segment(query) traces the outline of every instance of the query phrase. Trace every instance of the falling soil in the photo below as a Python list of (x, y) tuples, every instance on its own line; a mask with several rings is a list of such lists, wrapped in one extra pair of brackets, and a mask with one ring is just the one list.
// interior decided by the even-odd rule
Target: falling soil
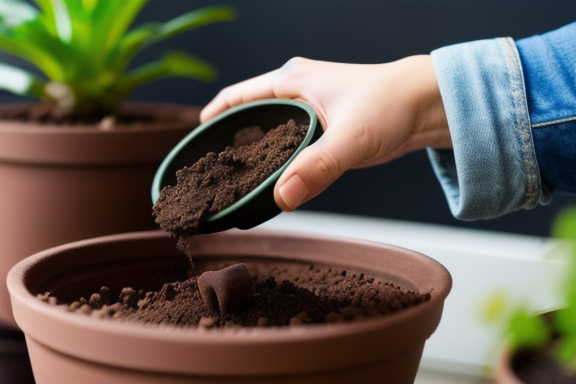
[(219, 154), (211, 152), (189, 167), (185, 167), (176, 173), (177, 185), (163, 188), (153, 210), (156, 220), (160, 227), (177, 239), (179, 249), (188, 254), (185, 238), (200, 232), (203, 224), (211, 216), (232, 205), (257, 187), (283, 165), (293, 154), (306, 136), (308, 126), (296, 124), (293, 119), (286, 123), (264, 133), (260, 127), (247, 127), (238, 131), (234, 139), (234, 143)]
[[(386, 315), (429, 300), (431, 294), (412, 292), (390, 282), (349, 270), (307, 264), (282, 262), (245, 262), (252, 279), (253, 289), (252, 298), (237, 312), (224, 315), (203, 301), (198, 286), (198, 275), (192, 276), (186, 280), (168, 283), (156, 291), (137, 290), (127, 287), (116, 293), (104, 286), (89, 297), (82, 297), (72, 302), (62, 303), (48, 292), (38, 295), (40, 299), (69, 311), (105, 319), (186, 327), (222, 328), (239, 326), (248, 327), (291, 326), (349, 321)], [(229, 263), (212, 268), (221, 269), (235, 263)]]

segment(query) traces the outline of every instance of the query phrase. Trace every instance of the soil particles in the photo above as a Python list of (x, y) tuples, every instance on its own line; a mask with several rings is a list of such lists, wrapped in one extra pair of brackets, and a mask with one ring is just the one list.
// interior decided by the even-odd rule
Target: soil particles
[[(392, 283), (352, 271), (308, 264), (276, 262), (258, 262), (250, 261), (244, 263), (251, 275), (253, 293), (245, 305), (234, 313), (221, 314), (218, 309), (205, 302), (198, 287), (198, 274), (185, 280), (165, 284), (159, 291), (146, 291), (125, 287), (119, 292), (114, 292), (104, 285), (89, 297), (81, 297), (71, 303), (62, 303), (49, 292), (37, 295), (40, 299), (69, 311), (111, 320), (185, 327), (224, 328), (241, 326), (246, 327), (299, 326), (309, 324), (343, 322), (381, 316), (417, 305), (430, 299), (430, 293), (412, 292)], [(226, 267), (222, 264), (219, 269)]]

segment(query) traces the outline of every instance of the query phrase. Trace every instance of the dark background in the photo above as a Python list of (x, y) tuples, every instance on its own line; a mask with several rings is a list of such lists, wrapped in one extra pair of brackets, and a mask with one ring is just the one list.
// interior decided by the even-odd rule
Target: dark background
[[(427, 53), (441, 46), (478, 39), (507, 36), (517, 39), (545, 32), (576, 20), (576, 1), (569, 0), (250, 0), (222, 1), (152, 0), (137, 19), (136, 24), (148, 21), (165, 21), (199, 7), (217, 3), (234, 5), (241, 15), (237, 21), (212, 25), (188, 32), (141, 53), (134, 65), (155, 59), (167, 47), (187, 50), (213, 63), (220, 71), (219, 80), (209, 84), (183, 79), (167, 79), (145, 86), (132, 95), (132, 99), (205, 105), (222, 87), (277, 68), (294, 55), (321, 60), (360, 63), (378, 63), (392, 61), (410, 55)], [(463, 222), (453, 218), (424, 151), (419, 151), (387, 164), (368, 169), (349, 171), (323, 194), (306, 204), (301, 209), (346, 213), (536, 235), (548, 235), (551, 222), (557, 211), (567, 204), (576, 202), (575, 197), (556, 195), (549, 206), (514, 213), (489, 221)], [(13, 96), (0, 92), (0, 103), (18, 100)], [(0, 60), (15, 62), (4, 55)]]

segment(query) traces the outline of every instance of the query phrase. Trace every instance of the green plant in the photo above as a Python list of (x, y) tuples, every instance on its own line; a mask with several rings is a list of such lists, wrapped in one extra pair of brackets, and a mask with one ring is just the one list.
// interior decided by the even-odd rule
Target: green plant
[(235, 8), (227, 6), (210, 6), (189, 12), (164, 23), (151, 22), (129, 30), (132, 23), (148, 0), (34, 0), (38, 8), (20, 0), (0, 0), (0, 50), (31, 63), (40, 70), (41, 74), (10, 65), (0, 63), (0, 88), (18, 95), (35, 97), (53, 102), (59, 114), (81, 118), (102, 117), (115, 114), (122, 103), (134, 89), (152, 81), (169, 76), (185, 77), (205, 81), (215, 79), (216, 71), (214, 67), (202, 59), (183, 52), (173, 51), (166, 52), (160, 59), (132, 69), (128, 66), (138, 53), (149, 46), (191, 29), (217, 22), (234, 20), (236, 16)]
[(576, 369), (576, 207), (568, 207), (561, 212), (555, 220), (552, 230), (553, 236), (559, 240), (559, 244), (555, 254), (566, 258), (566, 270), (565, 278), (559, 281), (558, 290), (562, 296), (563, 306), (559, 309), (549, 312), (547, 317), (535, 315), (526, 304), (507, 305), (505, 295), (497, 294), (490, 298), (486, 313), (488, 320), (503, 319), (507, 340), (512, 353), (521, 350), (530, 350), (553, 357), (560, 365), (571, 371)]

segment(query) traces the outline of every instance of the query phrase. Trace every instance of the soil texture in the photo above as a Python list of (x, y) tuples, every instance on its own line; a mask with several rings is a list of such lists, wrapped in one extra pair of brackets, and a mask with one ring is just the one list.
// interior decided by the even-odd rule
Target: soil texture
[(179, 121), (178, 119), (160, 118), (149, 116), (133, 116), (125, 114), (117, 114), (113, 116), (101, 114), (93, 114), (77, 116), (61, 113), (54, 103), (45, 101), (43, 102), (31, 103), (25, 107), (0, 111), (0, 120), (27, 122), (39, 125), (54, 125), (66, 127), (85, 126), (95, 126), (104, 129), (109, 129), (121, 127), (126, 128), (143, 128), (148, 125), (154, 123)]
[[(165, 284), (160, 290), (147, 292), (126, 287), (119, 292), (113, 292), (105, 286), (88, 297), (81, 297), (72, 302), (62, 303), (48, 292), (37, 295), (40, 299), (69, 311), (111, 320), (154, 324), (165, 326), (216, 328), (243, 327), (300, 326), (308, 324), (330, 323), (356, 320), (389, 314), (430, 300), (430, 293), (412, 292), (392, 283), (352, 271), (308, 264), (281, 262), (261, 262), (249, 261), (244, 263), (250, 273), (253, 291), (252, 296), (241, 309), (233, 313), (221, 314), (217, 307), (205, 303), (198, 287), (198, 273), (185, 280)], [(236, 263), (230, 262), (212, 269), (220, 270)]]
[(296, 124), (293, 119), (286, 123), (264, 133), (260, 127), (246, 127), (237, 132), (233, 144), (218, 154), (211, 152), (189, 167), (185, 167), (177, 172), (177, 185), (163, 188), (153, 210), (157, 222), (161, 228), (177, 239), (179, 248), (190, 256), (186, 246), (186, 238), (200, 232), (203, 224), (208, 218), (233, 204), (253, 190), (287, 162), (302, 142), (308, 130), (308, 126)]
[(576, 384), (576, 372), (565, 372), (562, 368), (555, 360), (540, 351), (523, 350), (517, 353), (512, 363), (513, 370), (522, 382), (528, 384)]

